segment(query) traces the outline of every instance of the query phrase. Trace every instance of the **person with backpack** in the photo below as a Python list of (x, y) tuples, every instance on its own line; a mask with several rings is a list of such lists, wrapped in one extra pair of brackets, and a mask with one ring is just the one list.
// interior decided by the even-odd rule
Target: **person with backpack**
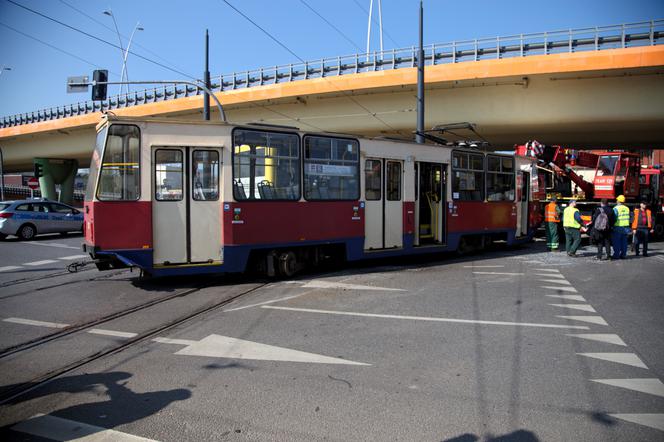
[[(591, 237), (593, 241), (597, 246), (597, 251), (596, 260), (606, 260), (611, 259), (611, 227), (614, 222), (614, 212), (609, 208), (607, 199), (602, 199), (599, 207), (594, 212), (591, 221), (592, 226)], [(603, 258), (603, 252), (606, 251), (606, 258)]]

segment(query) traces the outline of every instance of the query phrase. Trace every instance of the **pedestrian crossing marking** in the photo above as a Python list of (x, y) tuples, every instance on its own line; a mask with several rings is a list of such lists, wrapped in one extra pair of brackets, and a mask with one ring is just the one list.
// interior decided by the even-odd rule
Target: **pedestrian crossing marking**
[(549, 304), (550, 306), (554, 306), (564, 308), (572, 309), (596, 313), (596, 311), (591, 305), (585, 304)]
[(608, 361), (632, 366), (640, 368), (649, 369), (643, 362), (636, 354), (632, 353), (577, 353), (577, 355)]
[(635, 379), (590, 379), (594, 382), (600, 383), (612, 386), (623, 388), (657, 396), (664, 397), (664, 384), (658, 378), (639, 378)]
[(616, 345), (623, 346), (628, 346), (618, 335), (614, 334), (567, 334), (567, 336), (580, 338), (583, 339), (587, 339)]
[(608, 323), (600, 316), (563, 316), (557, 315), (558, 318), (565, 319), (580, 321), (591, 323), (595, 324), (608, 326)]

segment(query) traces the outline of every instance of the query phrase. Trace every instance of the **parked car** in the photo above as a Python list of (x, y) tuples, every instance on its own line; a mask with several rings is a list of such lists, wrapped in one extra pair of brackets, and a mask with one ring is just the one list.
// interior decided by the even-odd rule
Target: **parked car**
[(30, 199), (26, 200), (0, 202), (0, 239), (4, 239), (9, 235), (15, 235), (24, 240), (30, 240), (39, 234), (54, 233), (80, 232), (83, 228), (83, 214), (77, 209), (61, 203), (47, 200)]

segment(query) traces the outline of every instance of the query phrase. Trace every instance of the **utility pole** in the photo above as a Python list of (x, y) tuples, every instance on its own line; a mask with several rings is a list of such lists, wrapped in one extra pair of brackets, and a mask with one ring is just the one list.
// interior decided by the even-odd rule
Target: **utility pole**
[(0, 201), (4, 201), (5, 197), (4, 192), (4, 160), (2, 150), (0, 147)]
[(416, 142), (423, 144), (425, 140), (423, 136), (424, 128), (424, 114), (425, 110), (424, 105), (424, 60), (423, 37), (423, 2), (420, 0), (419, 17), (419, 39), (418, 62), (417, 85), (417, 125)]
[[(205, 85), (208, 90), (211, 88), (210, 76), (209, 67), (209, 38), (208, 31), (206, 28), (205, 39), (205, 64), (204, 81)], [(204, 110), (203, 114), (204, 120), (209, 121), (210, 119), (210, 98), (209, 94), (205, 91), (204, 98)]]

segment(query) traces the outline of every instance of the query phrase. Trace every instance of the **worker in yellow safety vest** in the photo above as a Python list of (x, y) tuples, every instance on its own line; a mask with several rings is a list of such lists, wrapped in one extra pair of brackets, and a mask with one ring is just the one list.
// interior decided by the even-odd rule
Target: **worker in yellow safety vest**
[(615, 220), (614, 227), (612, 231), (612, 235), (613, 259), (626, 259), (627, 249), (628, 236), (631, 232), (630, 225), (630, 211), (628, 207), (624, 205), (625, 199), (625, 195), (620, 195), (616, 198), (617, 204), (613, 209), (615, 216)]
[(563, 223), (566, 239), (566, 249), (568, 256), (575, 257), (581, 241), (581, 229), (584, 224), (579, 211), (576, 205), (576, 200), (571, 200), (568, 206), (563, 213)]
[(649, 233), (654, 233), (652, 214), (651, 210), (647, 209), (645, 200), (640, 203), (640, 208), (635, 209), (631, 228), (633, 233), (635, 252), (636, 256), (639, 256), (640, 252), (640, 244), (643, 244), (643, 256), (648, 257), (648, 241)]
[(559, 247), (559, 240), (558, 229), (562, 212), (557, 203), (557, 197), (553, 196), (551, 202), (545, 206), (545, 213), (544, 217), (545, 225), (546, 242), (548, 251), (557, 251)]

